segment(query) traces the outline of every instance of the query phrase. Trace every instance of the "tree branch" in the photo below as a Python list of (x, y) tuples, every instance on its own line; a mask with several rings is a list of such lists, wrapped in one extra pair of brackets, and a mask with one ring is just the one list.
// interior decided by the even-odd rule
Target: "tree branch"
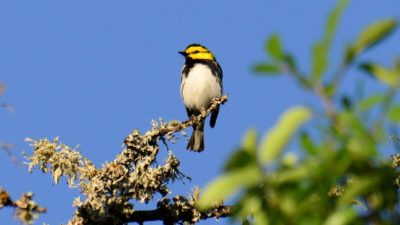
[(36, 217), (41, 213), (43, 213), (47, 212), (47, 209), (38, 205), (37, 204), (36, 202), (32, 200), (33, 196), (33, 193), (29, 192), (28, 193), (24, 193), (18, 200), (14, 201), (10, 198), (9, 194), (2, 188), (0, 188), (0, 209), (4, 207), (12, 207), (16, 209), (14, 213), (17, 218), (24, 224), (31, 224)]
[[(33, 155), (26, 156), (30, 171), (37, 166), (44, 172), (50, 172), (53, 176), (54, 183), (58, 183), (60, 177), (66, 177), (70, 186), (80, 188), (80, 192), (85, 196), (84, 200), (76, 198), (73, 205), (78, 208), (72, 219), (67, 223), (72, 225), (95, 224), (100, 225), (107, 224), (123, 224), (134, 215), (138, 215), (131, 200), (135, 200), (142, 203), (147, 203), (152, 200), (157, 193), (163, 197), (153, 212), (141, 212), (141, 215), (147, 216), (153, 220), (161, 218), (165, 224), (174, 224), (178, 222), (184, 222), (192, 225), (203, 218), (227, 216), (230, 211), (218, 205), (213, 209), (206, 213), (199, 212), (196, 208), (197, 197), (186, 198), (178, 195), (171, 200), (165, 197), (171, 193), (167, 185), (172, 181), (185, 177), (179, 170), (180, 161), (169, 151), (168, 156), (163, 163), (158, 162), (157, 157), (160, 148), (158, 141), (174, 141), (174, 134), (201, 121), (227, 100), (228, 96), (222, 96), (214, 99), (208, 108), (203, 110), (200, 115), (194, 116), (183, 122), (174, 120), (167, 122), (159, 122), (153, 121), (151, 129), (142, 135), (136, 128), (128, 135), (124, 141), (126, 147), (113, 161), (105, 163), (101, 168), (97, 168), (90, 160), (86, 158), (77, 150), (59, 142), (58, 137), (51, 141), (44, 139), (37, 140), (27, 139), (34, 148)], [(220, 208), (223, 213), (219, 213)]]
[[(193, 125), (198, 123), (203, 119), (207, 117), (210, 114), (218, 107), (228, 101), (228, 97), (225, 95), (214, 99), (211, 104), (207, 109), (202, 111), (202, 113), (196, 116), (193, 116), (187, 120), (182, 122), (176, 121), (171, 121), (167, 123), (163, 126), (157, 128), (157, 129), (150, 131), (149, 138), (155, 138), (159, 137), (173, 133), (178, 132)], [(124, 143), (127, 144), (129, 143), (131, 139), (129, 137), (125, 139)]]
[[(176, 221), (181, 221), (183, 220), (185, 215), (184, 214), (180, 214), (181, 218), (171, 218), (171, 211), (160, 208), (157, 208), (159, 209), (151, 210), (138, 210), (133, 213), (130, 218), (128, 218), (126, 222), (134, 222), (139, 224), (143, 224), (144, 222), (157, 221), (165, 221), (163, 222), (169, 221), (173, 224), (174, 223), (170, 220)], [(199, 212), (201, 213), (200, 218), (202, 219), (217, 218), (223, 218), (231, 216), (233, 210), (233, 206), (221, 206), (216, 209), (205, 212)]]

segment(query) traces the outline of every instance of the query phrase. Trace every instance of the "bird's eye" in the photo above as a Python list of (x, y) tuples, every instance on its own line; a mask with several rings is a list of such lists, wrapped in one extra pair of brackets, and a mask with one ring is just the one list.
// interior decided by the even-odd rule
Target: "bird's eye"
[(195, 54), (199, 53), (199, 51), (197, 50), (192, 53)]

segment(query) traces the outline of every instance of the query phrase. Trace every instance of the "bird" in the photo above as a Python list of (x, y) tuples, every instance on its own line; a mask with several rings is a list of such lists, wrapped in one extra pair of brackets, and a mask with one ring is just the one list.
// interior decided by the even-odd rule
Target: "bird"
[[(179, 54), (183, 55), (185, 59), (185, 62), (181, 71), (181, 80), (180, 91), (183, 102), (185, 106), (188, 117), (197, 116), (210, 105), (213, 99), (222, 95), (223, 89), (222, 81), (223, 75), (222, 69), (213, 53), (201, 44), (195, 43), (188, 45), (184, 51), (179, 51)], [(200, 152), (204, 150), (204, 128), (205, 118), (197, 124), (193, 124), (193, 131), (188, 143), (186, 149), (193, 151)], [(219, 112), (219, 105), (211, 114), (210, 123), (210, 127), (214, 128)]]

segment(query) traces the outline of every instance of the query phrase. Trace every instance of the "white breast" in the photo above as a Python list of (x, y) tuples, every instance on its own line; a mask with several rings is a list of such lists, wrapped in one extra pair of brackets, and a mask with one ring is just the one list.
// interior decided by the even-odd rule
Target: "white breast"
[(184, 103), (186, 107), (194, 110), (200, 110), (203, 108), (207, 108), (211, 102), (213, 98), (218, 97), (222, 95), (222, 90), (220, 85), (216, 77), (212, 74), (211, 69), (207, 66), (203, 64), (198, 63), (193, 66), (190, 71), (188, 76), (182, 79), (181, 88), (181, 93)]

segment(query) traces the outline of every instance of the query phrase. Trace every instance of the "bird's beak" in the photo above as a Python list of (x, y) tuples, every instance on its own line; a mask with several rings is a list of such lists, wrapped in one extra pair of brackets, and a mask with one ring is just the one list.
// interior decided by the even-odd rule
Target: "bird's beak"
[(184, 51), (179, 51), (178, 53), (186, 57), (187, 55), (188, 54)]

